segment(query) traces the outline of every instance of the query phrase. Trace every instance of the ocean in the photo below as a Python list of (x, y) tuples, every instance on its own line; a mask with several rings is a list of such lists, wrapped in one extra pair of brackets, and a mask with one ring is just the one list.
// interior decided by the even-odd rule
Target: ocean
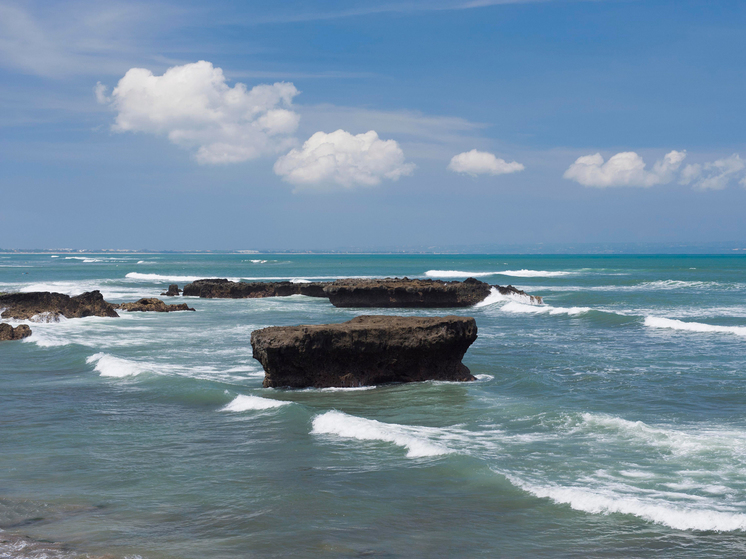
[[(495, 294), (475, 307), (460, 309), (337, 309), (326, 300), (304, 297), (233, 300), (178, 298), (196, 309), (195, 313), (122, 313), (120, 318), (89, 318), (30, 324), (34, 335), (22, 341), (0, 342), (0, 558), (141, 558), (145, 559), (267, 557), (744, 557), (746, 544), (746, 256), (572, 256), (224, 254), (58, 254), (0, 254), (0, 291), (56, 291), (72, 295), (98, 288), (111, 303), (157, 296), (171, 284), (212, 277), (251, 280), (328, 280), (345, 277), (478, 278), (491, 284), (512, 285), (545, 299), (541, 306)], [(427, 382), (348, 389), (264, 390), (262, 366), (251, 357), (250, 332), (266, 326), (343, 322), (361, 314), (474, 316), (479, 334), (463, 360), (479, 380), (469, 383)]]

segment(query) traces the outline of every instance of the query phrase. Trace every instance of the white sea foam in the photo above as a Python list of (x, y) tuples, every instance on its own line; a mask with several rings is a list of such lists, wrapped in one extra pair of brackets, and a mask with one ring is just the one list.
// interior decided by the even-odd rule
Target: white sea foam
[(503, 473), (512, 484), (540, 498), (548, 498), (557, 503), (569, 505), (573, 509), (595, 514), (608, 514), (613, 513), (630, 514), (648, 521), (664, 525), (679, 530), (725, 531), (746, 530), (746, 513), (716, 509), (711, 502), (703, 506), (693, 506), (649, 497), (632, 493), (624, 493), (609, 487), (564, 486), (557, 484), (542, 484), (525, 481), (513, 475)]
[(531, 305), (516, 301), (512, 301), (500, 308), (504, 312), (519, 314), (540, 314), (561, 315), (578, 316), (589, 312), (594, 309), (587, 307), (555, 307), (548, 305)]
[(703, 333), (728, 333), (746, 337), (746, 327), (740, 326), (728, 326), (714, 325), (696, 322), (686, 322), (678, 320), (657, 317), (647, 316), (644, 322), (645, 326), (653, 328), (661, 328), (679, 330)]
[(497, 288), (492, 287), (488, 296), (482, 301), (476, 304), (475, 307), (483, 307), (505, 302), (510, 301), (516, 301), (528, 305), (535, 305), (539, 304), (532, 300), (530, 295), (525, 295), (512, 293), (504, 295), (499, 292)]
[(453, 451), (443, 445), (431, 442), (424, 433), (432, 429), (384, 423), (379, 421), (361, 418), (336, 411), (330, 411), (314, 417), (313, 422), (312, 434), (336, 435), (343, 438), (370, 441), (379, 441), (388, 442), (407, 449), (407, 457), (413, 458), (442, 455)]
[(485, 277), (498, 274), (500, 272), (472, 272), (453, 270), (429, 270), (425, 272), (425, 277), (452, 278)]
[(238, 395), (235, 399), (221, 409), (221, 411), (241, 412), (253, 410), (263, 410), (277, 408), (293, 403), (291, 402), (263, 398), (251, 395)]
[(523, 270), (490, 271), (492, 272), (474, 272), (454, 270), (428, 270), (424, 275), (428, 277), (449, 278), (453, 278), (484, 277), (496, 275), (501, 275), (517, 277), (557, 277), (570, 275), (575, 272), (563, 271), (542, 271), (522, 269)]
[(474, 376), (476, 377), (475, 378), (480, 381), (486, 381), (493, 380), (494, 376), (493, 375), (485, 374), (478, 374)]
[(311, 388), (307, 390), (317, 390), (323, 392), (346, 392), (363, 391), (372, 390), (378, 387), (374, 385), (369, 386), (349, 387), (330, 387), (318, 389)]
[(94, 370), (99, 372), (100, 376), (121, 378), (125, 377), (138, 375), (146, 371), (146, 367), (144, 364), (116, 357), (106, 353), (101, 352), (88, 357), (85, 361), (89, 364), (96, 363)]
[(30, 318), (30, 322), (41, 323), (59, 323), (68, 319), (62, 315), (47, 311), (35, 315)]
[(57, 255), (52, 255), (51, 258), (59, 258), (59, 256)]
[(267, 260), (255, 259), (250, 260), (251, 263), (267, 263)]
[(181, 282), (191, 282), (211, 276), (194, 276), (172, 275), (150, 274), (134, 272), (131, 272), (126, 274), (125, 278), (143, 281), (162, 282), (166, 281)]

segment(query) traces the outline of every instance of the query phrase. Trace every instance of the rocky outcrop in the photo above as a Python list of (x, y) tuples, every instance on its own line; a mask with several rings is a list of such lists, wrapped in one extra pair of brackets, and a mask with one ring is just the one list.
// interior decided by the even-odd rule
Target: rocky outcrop
[(493, 286), (470, 277), (464, 281), (450, 281), (409, 279), (405, 277), (380, 279), (344, 279), (331, 282), (309, 282), (305, 283), (279, 282), (233, 282), (226, 279), (206, 279), (198, 280), (185, 286), (183, 295), (207, 298), (257, 298), (293, 295), (297, 294), (315, 297), (327, 297), (336, 307), (379, 308), (445, 308), (473, 306), (489, 296), (493, 287), (504, 296), (517, 296), (532, 304), (542, 304), (541, 297), (529, 295), (513, 286)]
[(49, 292), (12, 293), (0, 296), (0, 309), (5, 309), (0, 316), (5, 319), (30, 320), (57, 320), (61, 317), (70, 318), (78, 318), (90, 316), (113, 317), (118, 316), (113, 305), (105, 301), (101, 293), (97, 290), (72, 297), (64, 294)]
[(0, 341), (19, 340), (29, 336), (33, 333), (28, 325), (20, 325), (14, 328), (10, 324), (4, 323), (0, 323)]
[(178, 286), (177, 284), (171, 284), (166, 292), (162, 293), (161, 292), (161, 296), (179, 296), (179, 295), (182, 291)]
[(277, 282), (235, 282), (224, 279), (201, 279), (184, 286), (183, 296), (196, 296), (204, 298), (258, 298), (297, 295), (304, 295), (314, 297), (325, 297), (324, 289), (325, 283), (308, 282), (304, 283), (295, 283), (287, 281)]
[(155, 298), (143, 298), (135, 302), (118, 304), (113, 306), (118, 309), (131, 312), (163, 312), (186, 311), (195, 311), (195, 309), (189, 307), (186, 303), (180, 304), (174, 304), (168, 305), (159, 299)]
[(490, 294), (491, 285), (472, 278), (462, 281), (445, 282), (437, 280), (396, 279), (350, 279), (338, 280), (327, 285), (323, 290), (335, 307), (406, 308), (468, 307), (480, 302)]
[(430, 380), (463, 381), (475, 380), (469, 370), (461, 361), (465, 353), (478, 335), (475, 319), (455, 316), (436, 317), (360, 316), (348, 322), (337, 324), (264, 328), (253, 332), (251, 338), (254, 358), (260, 361), (265, 371), (264, 387), (352, 387), (394, 382), (408, 382)]

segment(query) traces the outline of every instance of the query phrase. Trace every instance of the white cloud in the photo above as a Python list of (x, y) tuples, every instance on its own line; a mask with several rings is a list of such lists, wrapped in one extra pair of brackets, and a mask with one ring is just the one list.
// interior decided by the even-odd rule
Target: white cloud
[(671, 182), (686, 155), (684, 151), (670, 151), (665, 157), (654, 164), (652, 171), (645, 170), (646, 165), (642, 158), (635, 152), (624, 152), (613, 155), (606, 163), (600, 153), (580, 157), (566, 170), (563, 177), (577, 182), (585, 186), (603, 188), (621, 186), (648, 187)]
[[(720, 190), (726, 188), (732, 180), (737, 180), (739, 176), (746, 169), (746, 165), (737, 153), (732, 156), (703, 164), (691, 164), (686, 166), (681, 173), (680, 184), (693, 184), (694, 188), (705, 190)], [(738, 182), (746, 187), (746, 175)]]
[(521, 171), (525, 169), (524, 165), (517, 162), (507, 162), (491, 153), (478, 151), (475, 148), (470, 151), (461, 153), (453, 157), (448, 165), (448, 169), (455, 172), (468, 174), (473, 177), (482, 174), (499, 175), (512, 173)]
[(120, 132), (142, 132), (167, 136), (175, 144), (187, 149), (196, 149), (196, 159), (201, 163), (227, 163), (238, 162), (285, 150), (296, 143), (292, 135), (298, 127), (299, 115), (292, 110), (292, 100), (299, 92), (291, 82), (259, 85), (249, 90), (240, 82), (229, 88), (222, 70), (205, 61), (171, 67), (161, 76), (155, 76), (151, 71), (141, 68), (131, 68), (114, 89), (109, 99), (105, 94), (106, 88), (99, 84), (95, 90), (98, 100), (110, 103), (118, 112), (113, 130)]
[(379, 184), (382, 179), (398, 180), (402, 175), (410, 175), (414, 169), (414, 164), (405, 163), (403, 152), (395, 140), (381, 140), (375, 131), (354, 135), (341, 129), (331, 133), (318, 132), (312, 135), (303, 145), (301, 149), (294, 149), (278, 159), (274, 166), (274, 172), (288, 182), (300, 186), (311, 186), (326, 183), (334, 183), (349, 188), (357, 185), (370, 186)]

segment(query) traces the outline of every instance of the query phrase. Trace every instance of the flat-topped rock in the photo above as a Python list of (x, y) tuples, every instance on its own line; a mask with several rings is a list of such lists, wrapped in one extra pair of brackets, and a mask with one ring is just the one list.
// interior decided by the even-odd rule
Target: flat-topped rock
[(225, 279), (200, 279), (184, 286), (183, 296), (195, 296), (205, 298), (258, 298), (297, 295), (304, 295), (314, 297), (326, 297), (323, 289), (326, 283), (306, 282), (296, 283), (287, 281), (275, 282), (235, 282)]
[(472, 306), (482, 301), (490, 294), (491, 285), (472, 278), (462, 281), (451, 281), (388, 278), (384, 279), (344, 279), (329, 283), (323, 290), (335, 307), (384, 308), (426, 308), (465, 307)]
[(454, 381), (469, 381), (475, 379), (462, 361), (464, 354), (477, 337), (477, 327), (474, 318), (452, 316), (434, 317), (360, 316), (352, 320), (338, 324), (309, 325), (264, 328), (253, 332), (251, 338), (254, 358), (260, 361), (265, 371), (264, 387), (358, 387), (393, 382), (409, 382), (431, 380)]
[(0, 316), (5, 319), (30, 320), (57, 320), (61, 317), (70, 318), (78, 318), (90, 316), (113, 317), (119, 317), (113, 305), (105, 301), (101, 293), (98, 290), (71, 297), (65, 294), (50, 292), (13, 293), (0, 295), (0, 309), (5, 309)]
[(23, 339), (31, 335), (32, 331), (28, 325), (20, 325), (14, 328), (10, 324), (4, 323), (0, 323), (0, 341), (6, 341)]
[(114, 305), (115, 308), (131, 312), (163, 312), (186, 311), (195, 311), (195, 309), (189, 307), (186, 303), (178, 304), (172, 304), (168, 305), (160, 299), (154, 298), (143, 298), (135, 302)]

